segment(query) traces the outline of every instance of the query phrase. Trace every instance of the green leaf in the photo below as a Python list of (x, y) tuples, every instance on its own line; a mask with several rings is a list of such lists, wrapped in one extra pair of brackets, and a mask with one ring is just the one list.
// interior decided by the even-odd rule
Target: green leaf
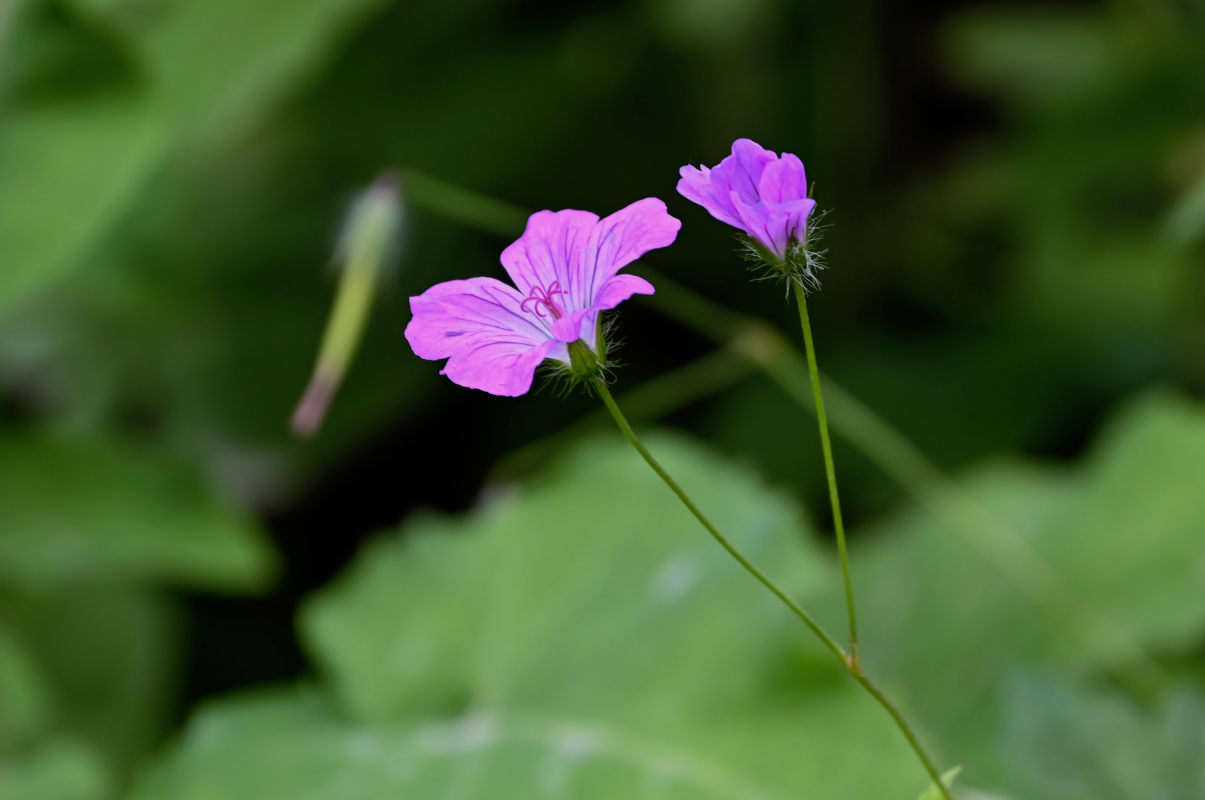
[(18, 2), (0, 72), (0, 192), (0, 310), (0, 317), (29, 295), (49, 284), (76, 262), (83, 248), (113, 224), (148, 172), (159, 152), (161, 131), (151, 95), (121, 42), (101, 25), (57, 2)]
[[(609, 442), (576, 452), (560, 469), (558, 477), (464, 520), (422, 520), (370, 547), (346, 576), (308, 605), (302, 616), (303, 633), (317, 662), (331, 675), (341, 698), (356, 717), (378, 719), (416, 710), (446, 710), (451, 704), (520, 702), (589, 709), (645, 699), (654, 707), (715, 702), (724, 683), (730, 692), (755, 690), (746, 652), (764, 650), (783, 635), (786, 613), (777, 600), (728, 558), (631, 449)], [(721, 481), (714, 464), (688, 457), (689, 450), (673, 440), (658, 443), (682, 481), (756, 561), (770, 565), (788, 585), (816, 587), (827, 561), (807, 545), (788, 505), (744, 475)], [(642, 647), (617, 646), (627, 641), (641, 641)], [(586, 669), (603, 660), (607, 670)]]
[(208, 0), (204, 2), (179, 2), (163, 5), (153, 24), (138, 32), (135, 45), (145, 61), (175, 134), (187, 140), (240, 130), (277, 102), (284, 94), (320, 68), (351, 27), (384, 0), (261, 0), (252, 4), (237, 0)]
[(153, 592), (110, 585), (77, 584), (40, 592), (7, 591), (2, 595), (5, 611), (39, 669), (38, 678), (54, 702), (50, 711), (53, 731), (67, 732), (106, 756), (106, 763), (116, 767), (128, 767), (161, 735), (175, 687), (180, 637), (180, 622), (173, 606)]
[(0, 756), (0, 800), (105, 800), (113, 795), (111, 781), (101, 764), (90, 750), (70, 740), (57, 740), (17, 757), (8, 752)]
[(176, 151), (246, 129), (321, 65), (348, 28), (382, 0), (218, 0), (158, 3), (148, 12), (128, 3), (91, 0), (27, 0), (15, 12), (0, 68), (0, 176), (0, 312), (1, 316), (69, 270), (89, 263), (81, 255), (115, 225), (157, 168)]
[(1181, 687), (1171, 692), (1153, 709), (1142, 709), (1118, 691), (1084, 685), (1065, 679), (1031, 675), (1008, 681), (1001, 750), (1012, 766), (1010, 783), (1017, 797), (1056, 797), (1060, 800), (1194, 800), (1205, 796), (1205, 699), (1196, 691)]
[(220, 502), (196, 475), (161, 456), (114, 439), (71, 438), (44, 432), (0, 439), (0, 579), (22, 584), (40, 584), (82, 579), (130, 579), (168, 581), (194, 586), (233, 590), (260, 589), (272, 578), (274, 556), (262, 534), (244, 515)]
[(50, 717), (50, 698), (43, 680), (32, 657), (14, 631), (8, 628), (6, 620), (0, 620), (0, 753), (46, 730)]
[(181, 746), (150, 771), (133, 793), (134, 800), (186, 800), (255, 798), (408, 797), (516, 798), (543, 797), (642, 800), (781, 800), (816, 797), (904, 797), (898, 787), (917, 783), (918, 768), (891, 742), (892, 729), (874, 725), (879, 716), (844, 687), (824, 696), (809, 709), (743, 719), (723, 718), (689, 728), (649, 732), (599, 720), (502, 710), (440, 720), (354, 725), (338, 720), (322, 698), (310, 692), (277, 694), (225, 702), (208, 708), (192, 722)]
[[(592, 441), (550, 469), (545, 479), (498, 498), (465, 519), (422, 519), (369, 547), (346, 574), (305, 608), (300, 623), (310, 651), (334, 686), (331, 697), (292, 693), (222, 703), (193, 721), (181, 746), (146, 777), (136, 800), (179, 800), (353, 796), (639, 798), (913, 797), (924, 774), (888, 716), (813, 643), (803, 626), (714, 543), (624, 442)], [(808, 544), (789, 505), (749, 475), (680, 440), (655, 437), (649, 445), (743, 549), (801, 597), (836, 588), (829, 561)]]
[[(1205, 561), (1199, 558), (1200, 532), (1205, 529), (1205, 496), (1200, 489), (1200, 476), (1205, 473), (1205, 408), (1181, 399), (1155, 394), (1123, 411), (1077, 470), (1018, 464), (998, 464), (978, 471), (965, 484), (974, 497), (967, 525), (953, 528), (948, 519), (913, 509), (878, 527), (851, 556), (857, 583), (864, 658), (876, 674), (892, 675), (908, 691), (910, 703), (952, 743), (959, 742), (958, 759), (983, 754), (969, 775), (976, 784), (996, 775), (991, 746), (1004, 709), (1001, 691), (1005, 676), (1018, 666), (1056, 668), (1080, 674), (1107, 667), (1142, 679), (1154, 667), (1137, 653), (1179, 652), (1198, 643), (1205, 628), (1205, 605), (1185, 602), (1205, 581)], [(965, 507), (963, 496), (950, 501)]]

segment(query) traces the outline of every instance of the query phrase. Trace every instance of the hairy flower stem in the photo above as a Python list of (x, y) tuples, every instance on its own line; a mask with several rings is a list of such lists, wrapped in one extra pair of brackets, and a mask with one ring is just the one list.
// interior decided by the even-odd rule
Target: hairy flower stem
[(945, 800), (953, 800), (938, 770), (926, 753), (911, 728), (898, 710), (863, 671), (854, 651), (846, 652), (828, 632), (781, 588), (755, 565), (720, 532), (642, 443), (629, 423), (602, 379), (596, 376), (590, 381), (590, 386), (599, 396), (624, 436), (646, 462), (676, 495), (691, 513), (723, 548), (743, 567), (776, 596), (816, 635), (842, 666), (891, 716), (922, 763), (929, 776)]
[(815, 350), (806, 302), (806, 292), (799, 280), (791, 280), (797, 303), (801, 326), (805, 344), (806, 354), (823, 454), (830, 502), (836, 539), (843, 578), (850, 633), (851, 657), (856, 665), (859, 659), (857, 621), (852, 583), (848, 560), (843, 521), (840, 504), (826, 412), (823, 400)]

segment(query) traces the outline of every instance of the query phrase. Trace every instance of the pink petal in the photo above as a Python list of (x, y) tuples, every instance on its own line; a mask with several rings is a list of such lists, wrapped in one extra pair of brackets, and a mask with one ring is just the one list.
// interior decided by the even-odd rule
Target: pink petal
[(712, 172), (712, 182), (721, 181), (727, 183), (730, 192), (737, 192), (745, 203), (757, 202), (761, 177), (766, 166), (777, 159), (776, 154), (763, 148), (749, 139), (739, 139), (734, 142), (731, 155), (722, 160)]
[(717, 185), (713, 180), (710, 170), (706, 167), (698, 168), (688, 165), (680, 169), (681, 180), (677, 183), (677, 191), (683, 196), (707, 210), (715, 219), (737, 228), (742, 228), (740, 219), (729, 198), (730, 188), (727, 184)]
[(555, 212), (545, 210), (538, 212), (530, 217), (523, 235), (502, 252), (501, 262), (522, 296), (528, 296), (534, 286), (546, 291), (557, 281), (561, 281), (561, 288), (568, 291), (568, 274), (579, 270), (580, 254), (598, 221), (597, 215), (586, 211), (566, 210)]
[(517, 396), (529, 391), (536, 367), (559, 346), (549, 335), (547, 322), (519, 309), (523, 298), (515, 289), (490, 277), (440, 283), (411, 300), (412, 318), (404, 333), (415, 353), (426, 360), (449, 359), (442, 372), (457, 384), (505, 396)]
[(522, 395), (530, 391), (536, 368), (545, 360), (556, 343), (549, 339), (532, 349), (516, 343), (492, 340), (487, 340), (483, 337), (475, 337), (471, 348), (449, 359), (441, 373), (457, 384), (469, 388), (479, 389), (495, 395), (512, 397)]
[(784, 153), (781, 158), (766, 165), (759, 181), (759, 193), (763, 202), (772, 203), (792, 202), (807, 197), (807, 186), (805, 169), (800, 159), (794, 154)]
[(601, 311), (611, 309), (634, 294), (655, 294), (655, 289), (648, 281), (635, 275), (621, 274), (613, 277), (604, 283), (591, 307), (574, 312), (553, 323), (552, 333), (561, 342), (571, 342), (583, 337), (592, 348), (595, 344), (595, 338), (597, 314)]
[[(646, 198), (635, 202), (603, 219), (596, 225), (582, 254), (579, 274), (567, 276), (570, 289), (568, 310), (573, 311), (599, 306), (598, 294), (609, 280), (621, 269), (651, 250), (667, 246), (674, 241), (681, 226), (680, 221), (668, 214), (666, 204), (657, 198)], [(602, 307), (612, 308), (618, 301)]]
[(788, 233), (782, 223), (775, 218), (770, 206), (760, 202), (746, 203), (733, 191), (732, 198), (742, 220), (742, 227), (748, 235), (781, 260), (785, 258), (788, 240)]

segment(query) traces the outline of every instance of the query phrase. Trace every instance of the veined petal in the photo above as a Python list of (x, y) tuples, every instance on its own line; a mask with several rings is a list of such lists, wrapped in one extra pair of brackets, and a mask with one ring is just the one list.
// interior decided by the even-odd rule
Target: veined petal
[(730, 189), (726, 183), (720, 188), (713, 182), (710, 169), (706, 167), (697, 168), (688, 164), (680, 169), (681, 180), (677, 183), (677, 191), (687, 199), (703, 207), (716, 219), (734, 227), (741, 228), (742, 224), (738, 215), (729, 198)]
[(442, 283), (411, 299), (412, 318), (404, 333), (415, 353), (426, 360), (449, 359), (442, 372), (460, 385), (506, 396), (517, 396), (529, 390), (535, 369), (558, 343), (550, 337), (546, 322), (521, 310), (522, 296), (515, 289), (491, 278), (475, 278)]
[(500, 261), (523, 297), (529, 295), (534, 286), (547, 292), (554, 282), (560, 281), (562, 289), (569, 291), (568, 274), (579, 272), (580, 256), (599, 218), (593, 213), (576, 210), (549, 211), (545, 210), (532, 215), (529, 219), (524, 234), (502, 252)]
[(481, 336), (474, 336), (467, 344), (466, 349), (449, 358), (441, 372), (456, 384), (469, 388), (479, 389), (495, 395), (512, 397), (523, 395), (530, 390), (536, 369), (547, 357), (557, 342), (550, 339), (533, 348), (521, 342), (513, 342)]
[[(665, 203), (656, 198), (646, 198), (635, 202), (603, 219), (596, 224), (580, 256), (578, 271), (561, 276), (562, 283), (569, 291), (567, 308), (570, 312), (598, 306), (598, 295), (619, 270), (651, 250), (667, 246), (674, 241), (681, 226), (680, 221), (668, 214)], [(620, 301), (616, 301), (604, 308), (611, 308)]]
[(599, 312), (613, 308), (634, 294), (655, 294), (655, 289), (647, 280), (631, 274), (619, 274), (609, 279), (602, 285), (593, 305), (587, 308), (575, 311), (556, 321), (552, 327), (552, 333), (559, 341), (567, 343), (581, 338), (586, 340), (590, 346), (594, 347), (595, 323)]

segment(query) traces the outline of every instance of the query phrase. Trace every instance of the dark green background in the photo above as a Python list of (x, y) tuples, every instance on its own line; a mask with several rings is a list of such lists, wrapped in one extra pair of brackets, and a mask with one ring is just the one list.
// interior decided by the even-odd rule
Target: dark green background
[[(406, 347), (407, 298), (442, 280), (494, 274), (514, 213), (483, 214), (440, 189), (440, 180), (528, 209), (586, 208), (604, 215), (644, 196), (660, 196), (684, 224), (677, 243), (644, 264), (797, 340), (793, 311), (778, 284), (751, 281), (729, 230), (673, 191), (681, 164), (715, 164), (741, 135), (803, 158), (821, 210), (829, 266), (811, 303), (822, 368), (951, 474), (1006, 454), (1091, 470), (1091, 444), (1117, 409), (1154, 389), (1182, 397), (1196, 415), (1205, 381), (1205, 6), (1199, 0), (1098, 3), (812, 3), (783, 0), (652, 0), (608, 3), (340, 0), (12, 0), (0, 7), (0, 567), (0, 640), (22, 641), (53, 700), (25, 726), (0, 706), (0, 759), (18, 763), (53, 731), (96, 745), (119, 787), (205, 697), (311, 674), (293, 629), (299, 602), (339, 573), (364, 540), (422, 508), (458, 513), (527, 470), (498, 466), (504, 454), (556, 432), (593, 410), (589, 397), (546, 389), (510, 400), (454, 387)], [(357, 359), (320, 435), (295, 441), (286, 423), (309, 374), (336, 280), (329, 260), (350, 200), (385, 167), (403, 174), (404, 229)], [(755, 373), (659, 415), (805, 505), (826, 544), (826, 497), (812, 417)], [(638, 298), (619, 313), (619, 393), (710, 353), (715, 344)], [(838, 432), (836, 458), (853, 539), (890, 538), (918, 500)], [(1142, 476), (1185, 482), (1181, 559), (1198, 564), (1205, 546), (1198, 491), (1205, 474), (1159, 456)], [(1203, 680), (1200, 628), (1152, 654), (1187, 689)], [(1056, 797), (1072, 795), (994, 776), (977, 783), (972, 784)], [(81, 549), (41, 551), (54, 530)], [(1167, 688), (1131, 699), (1158, 708)], [(1200, 606), (1199, 591), (1188, 591), (1172, 605)], [(1128, 564), (1102, 555), (1122, 583)], [(1117, 535), (1141, 539), (1150, 519)], [(136, 701), (116, 696), (123, 675)]]

